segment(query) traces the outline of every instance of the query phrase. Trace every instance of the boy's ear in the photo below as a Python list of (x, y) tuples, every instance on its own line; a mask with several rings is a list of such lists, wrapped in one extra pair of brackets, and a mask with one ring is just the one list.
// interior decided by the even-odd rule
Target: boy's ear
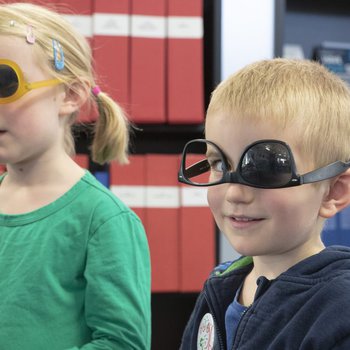
[(320, 216), (327, 219), (332, 217), (350, 204), (350, 168), (348, 170), (334, 179), (330, 183), (329, 192), (325, 196), (321, 205), (319, 213)]
[(88, 83), (82, 82), (74, 82), (69, 85), (65, 90), (65, 96), (61, 104), (59, 114), (63, 116), (65, 115), (69, 115), (79, 110), (82, 105), (86, 102), (89, 96), (90, 92), (90, 88)]

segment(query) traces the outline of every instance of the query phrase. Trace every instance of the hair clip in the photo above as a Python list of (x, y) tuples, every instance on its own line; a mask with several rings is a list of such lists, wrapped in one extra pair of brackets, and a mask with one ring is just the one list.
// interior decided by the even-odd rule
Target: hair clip
[(10, 20), (10, 26), (13, 27), (17, 24), (16, 23), (14, 20)]
[(102, 92), (102, 91), (98, 85), (95, 85), (91, 90), (93, 95), (96, 97)]
[(34, 44), (36, 39), (33, 31), (33, 27), (31, 25), (27, 25), (26, 32), (26, 39), (27, 43), (32, 44)]
[(54, 59), (54, 63), (56, 70), (60, 71), (61, 69), (62, 71), (65, 65), (64, 54), (63, 49), (61, 45), (57, 40), (53, 39), (52, 38), (53, 51)]

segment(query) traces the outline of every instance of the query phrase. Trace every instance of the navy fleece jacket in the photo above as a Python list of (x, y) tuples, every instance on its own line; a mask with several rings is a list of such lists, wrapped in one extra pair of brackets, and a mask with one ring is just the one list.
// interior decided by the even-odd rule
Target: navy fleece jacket
[[(272, 282), (261, 276), (257, 281), (258, 287), (254, 302), (241, 318), (234, 341), (233, 349), (246, 350), (264, 349), (277, 350), (350, 349), (350, 248), (337, 246), (325, 248), (322, 252), (300, 262), (283, 273)], [(236, 291), (253, 266), (250, 258), (245, 257), (231, 264), (218, 268), (206, 282), (203, 290), (200, 294), (193, 312), (184, 333), (181, 346), (182, 350), (197, 350), (197, 338), (199, 325), (204, 315), (208, 313), (212, 315), (214, 322), (214, 349), (227, 350), (224, 319), (227, 307), (232, 301)]]

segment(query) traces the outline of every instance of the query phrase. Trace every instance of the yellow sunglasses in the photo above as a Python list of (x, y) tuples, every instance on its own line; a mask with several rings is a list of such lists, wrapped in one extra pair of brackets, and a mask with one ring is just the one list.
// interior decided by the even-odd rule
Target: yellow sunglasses
[(30, 83), (25, 80), (24, 75), (20, 67), (14, 62), (10, 60), (4, 59), (0, 59), (0, 104), (5, 104), (13, 102), (17, 100), (30, 91), (38, 88), (56, 85), (63, 82), (58, 79), (54, 79), (46, 80), (35, 82)]

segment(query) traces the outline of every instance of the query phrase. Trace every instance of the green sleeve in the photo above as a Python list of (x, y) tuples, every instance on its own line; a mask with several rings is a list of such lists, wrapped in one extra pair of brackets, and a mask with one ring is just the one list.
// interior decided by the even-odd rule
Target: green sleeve
[(85, 314), (87, 325), (92, 331), (92, 341), (80, 348), (84, 350), (111, 349), (150, 349), (151, 329), (150, 290), (150, 264), (149, 251), (146, 236), (142, 225), (137, 217), (129, 212), (124, 212), (102, 223), (90, 239), (88, 244), (85, 277), (87, 281), (85, 308)]

